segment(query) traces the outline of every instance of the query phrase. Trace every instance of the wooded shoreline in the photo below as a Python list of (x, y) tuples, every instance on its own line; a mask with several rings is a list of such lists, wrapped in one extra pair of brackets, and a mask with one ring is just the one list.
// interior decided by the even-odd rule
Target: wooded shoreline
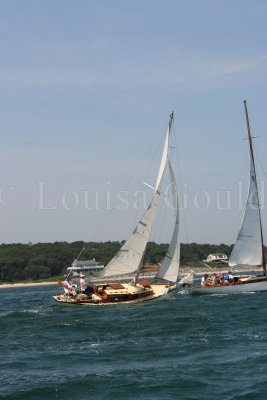
[[(67, 269), (77, 257), (80, 253), (82, 248), (85, 248), (79, 260), (91, 260), (95, 259), (100, 265), (107, 265), (109, 261), (113, 258), (124, 242), (88, 242), (78, 241), (71, 243), (64, 242), (27, 244), (0, 244), (0, 282), (4, 284), (23, 282), (31, 282), (56, 281), (59, 276), (63, 276)], [(189, 244), (181, 244), (181, 252), (180, 265), (187, 266), (201, 267), (202, 261), (211, 253), (223, 253), (228, 256), (231, 252), (232, 247), (223, 244), (219, 245), (200, 244), (193, 243)], [(153, 242), (149, 242), (144, 256), (143, 265), (150, 265), (159, 264), (164, 257), (168, 248), (168, 244), (157, 244)]]

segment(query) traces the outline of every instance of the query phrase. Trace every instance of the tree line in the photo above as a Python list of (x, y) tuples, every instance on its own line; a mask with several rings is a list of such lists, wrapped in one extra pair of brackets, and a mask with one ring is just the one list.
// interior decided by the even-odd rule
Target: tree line
[[(26, 244), (0, 244), (0, 282), (15, 282), (27, 280), (44, 280), (55, 279), (61, 276), (65, 273), (67, 268), (77, 257), (83, 247), (85, 248), (80, 259), (95, 259), (101, 265), (106, 265), (119, 249), (124, 242), (115, 241), (101, 242), (91, 242), (85, 243), (81, 241), (77, 241), (71, 243), (65, 242)], [(232, 247), (224, 244), (216, 245), (191, 243), (189, 244), (181, 244), (181, 265), (190, 265), (193, 267), (197, 265), (211, 253), (219, 252), (224, 253), (229, 257)], [(168, 248), (168, 244), (157, 244), (149, 241), (144, 258), (144, 264), (155, 264), (160, 262), (163, 258)]]

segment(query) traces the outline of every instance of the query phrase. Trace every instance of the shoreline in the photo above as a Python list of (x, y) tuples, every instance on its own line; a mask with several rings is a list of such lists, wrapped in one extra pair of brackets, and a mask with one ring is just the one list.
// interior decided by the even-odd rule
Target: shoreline
[[(196, 276), (203, 275), (206, 273), (226, 273), (229, 271), (229, 267), (227, 268), (218, 267), (207, 269), (195, 267), (196, 268), (188, 267), (180, 267), (180, 274), (185, 276), (192, 271)], [(53, 286), (51, 285), (58, 286), (57, 280), (52, 282), (42, 282), (16, 283), (0, 284), (0, 289), (12, 288), (16, 288), (46, 286)], [(263, 270), (261, 268), (257, 268), (247, 267), (244, 266), (237, 269), (239, 270), (233, 269), (232, 270), (233, 275), (240, 273), (249, 272), (255, 272), (260, 274)], [(154, 275), (148, 274), (140, 275), (140, 277), (144, 278), (153, 278)]]
[(9, 288), (16, 288), (27, 287), (44, 286), (57, 285), (57, 282), (37, 282), (39, 283), (33, 282), (29, 282), (31, 283), (18, 283), (0, 284), (0, 289)]

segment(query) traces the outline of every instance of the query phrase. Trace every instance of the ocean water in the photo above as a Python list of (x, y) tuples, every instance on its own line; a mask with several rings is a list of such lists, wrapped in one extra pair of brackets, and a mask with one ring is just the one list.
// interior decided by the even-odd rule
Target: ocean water
[(56, 286), (1, 289), (0, 324), (0, 367), (0, 399), (34, 400), (57, 399), (72, 400), (103, 399), (108, 400), (155, 399), (197, 399), (248, 400), (267, 399), (267, 293), (254, 293), (218, 296), (193, 296), (184, 292), (178, 293), (173, 298), (133, 305), (119, 305), (104, 307), (87, 307), (57, 304), (51, 297), (57, 292)]

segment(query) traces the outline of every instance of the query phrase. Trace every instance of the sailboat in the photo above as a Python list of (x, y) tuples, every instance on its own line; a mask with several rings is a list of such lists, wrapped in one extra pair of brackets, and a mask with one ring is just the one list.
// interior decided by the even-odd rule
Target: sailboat
[(208, 283), (201, 286), (196, 286), (188, 285), (188, 290), (192, 293), (224, 294), (231, 293), (250, 292), (267, 291), (266, 262), (264, 249), (262, 223), (257, 180), (253, 146), (248, 111), (246, 101), (244, 102), (250, 157), (250, 179), (249, 188), (245, 211), (240, 229), (235, 243), (229, 259), (229, 274), (231, 268), (238, 269), (238, 266), (243, 266), (260, 267), (264, 270), (262, 275), (245, 275), (233, 276), (230, 282), (219, 278), (214, 275), (212, 279), (208, 281)]
[[(136, 303), (154, 299), (168, 295), (177, 289), (177, 282), (179, 271), (180, 250), (179, 233), (179, 213), (177, 189), (174, 172), (170, 160), (169, 153), (170, 147), (169, 143), (173, 125), (174, 115), (172, 111), (169, 118), (168, 125), (159, 168), (151, 202), (129, 237), (120, 249), (106, 266), (101, 274), (97, 283), (88, 285), (90, 290), (74, 295), (71, 288), (69, 293), (62, 294), (58, 294), (52, 297), (58, 302), (63, 303), (85, 305), (108, 305), (122, 303)], [(163, 180), (167, 172), (170, 178), (171, 198), (171, 207), (175, 213), (173, 220), (174, 221), (172, 235), (166, 255), (161, 264), (154, 283), (147, 280), (139, 280), (140, 271), (142, 267), (143, 259), (147, 244), (151, 235), (152, 227), (155, 219), (160, 197), (162, 193)], [(129, 283), (125, 277), (130, 276), (132, 277)], [(66, 284), (61, 284), (67, 292)], [(115, 283), (114, 278), (118, 278)]]

